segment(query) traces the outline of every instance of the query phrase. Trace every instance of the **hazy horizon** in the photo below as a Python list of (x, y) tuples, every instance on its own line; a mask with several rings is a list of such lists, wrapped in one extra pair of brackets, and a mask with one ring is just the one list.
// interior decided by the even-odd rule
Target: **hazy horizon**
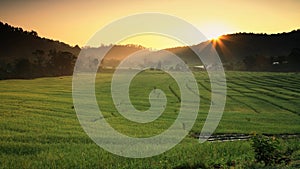
[[(272, 1), (239, 1), (235, 0), (228, 3), (225, 1), (218, 1), (218, 3), (193, 1), (187, 2), (177, 0), (173, 2), (161, 1), (144, 2), (134, 1), (129, 2), (119, 1), (111, 1), (107, 2), (91, 1), (87, 2), (62, 0), (64, 1), (37, 1), (31, 0), (26, 2), (19, 0), (9, 1), (5, 0), (0, 2), (0, 20), (13, 26), (20, 27), (26, 30), (36, 30), (40, 36), (61, 41), (69, 44), (73, 46), (78, 45), (83, 47), (86, 42), (93, 34), (104, 26), (119, 18), (138, 13), (149, 12), (159, 12), (169, 14), (183, 19), (197, 27), (208, 39), (212, 39), (224, 34), (229, 34), (239, 32), (265, 33), (269, 34), (276, 33), (287, 32), (300, 28), (298, 20), (300, 17), (298, 10), (300, 7), (300, 1), (290, 0), (282, 2), (278, 0)], [(131, 37), (120, 44), (138, 44), (150, 48), (160, 49), (178, 46), (183, 46), (180, 43), (168, 38), (155, 36), (144, 36), (140, 37)]]
[[(184, 47), (189, 46), (183, 43), (178, 40), (170, 38), (171, 37), (162, 36), (154, 34), (142, 34), (144, 35), (139, 35), (133, 36), (129, 38), (126, 38), (115, 44), (104, 44), (102, 43), (96, 46), (89, 46), (87, 45), (79, 46), (81, 48), (97, 48), (102, 46), (102, 45), (106, 46), (115, 45), (121, 45), (125, 46), (128, 45), (132, 45), (141, 46), (151, 50), (160, 50), (174, 48), (180, 47)], [(218, 40), (220, 36), (242, 33), (252, 33), (254, 32), (234, 32), (232, 33), (224, 34), (217, 36), (219, 37), (208, 39), (203, 41), (199, 40), (199, 43), (193, 45), (197, 45), (204, 42), (212, 40)], [(153, 41), (163, 41), (164, 44), (172, 44), (174, 45), (157, 47), (153, 47), (149, 44)], [(264, 34), (268, 35), (286, 33), (300, 29), (300, 26), (299, 28), (291, 30), (280, 32), (270, 33), (260, 32), (253, 33), (255, 34)], [(61, 42), (66, 43), (69, 45), (74, 46), (79, 45), (77, 44), (70, 44), (64, 41), (57, 39), (50, 39), (52, 38), (42, 36), (37, 32), (39, 37)], [(147, 41), (142, 41), (146, 39), (151, 39), (150, 43), (148, 42), (147, 44)], [(23, 30), (28, 32), (32, 31), (36, 31), (34, 30)], [(11, 26), (16, 27), (18, 26), (11, 25), (8, 23)], [(5, 22), (0, 21), (1, 22), (5, 24), (7, 23)]]

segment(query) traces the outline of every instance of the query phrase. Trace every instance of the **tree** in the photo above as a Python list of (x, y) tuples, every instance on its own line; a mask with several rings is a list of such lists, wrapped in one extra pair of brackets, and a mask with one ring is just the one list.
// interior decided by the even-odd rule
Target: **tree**
[(256, 56), (256, 59), (255, 64), (257, 68), (255, 69), (258, 70), (269, 70), (271, 65), (271, 59), (265, 56)]
[(44, 66), (45, 58), (45, 52), (42, 50), (37, 49), (36, 51), (32, 52), (32, 53), (34, 57), (34, 59), (33, 59), (35, 64), (39, 67), (44, 67), (45, 65)]
[(24, 58), (19, 60), (18, 60), (16, 64), (16, 72), (20, 77), (21, 78), (31, 78), (33, 77), (31, 67), (32, 69), (32, 65), (29, 60), (30, 59)]
[(75, 63), (75, 61), (76, 57), (71, 53), (70, 52), (66, 52), (58, 51), (60, 52), (53, 51), (49, 51), (49, 52), (51, 56), (50, 62), (53, 69), (56, 70), (55, 73), (55, 75), (70, 75), (72, 74)]
[(161, 60), (160, 62), (159, 60), (157, 67), (157, 69), (161, 70), (162, 66)]
[(38, 33), (37, 32), (32, 30), (32, 31), (29, 32), (29, 35), (36, 36), (38, 36)]
[(250, 55), (249, 55), (245, 57), (243, 61), (246, 67), (246, 70), (253, 70), (254, 66), (255, 66), (255, 62), (256, 60), (254, 56)]
[(292, 71), (300, 71), (300, 49), (298, 48), (294, 48), (288, 56), (287, 59), (289, 67)]

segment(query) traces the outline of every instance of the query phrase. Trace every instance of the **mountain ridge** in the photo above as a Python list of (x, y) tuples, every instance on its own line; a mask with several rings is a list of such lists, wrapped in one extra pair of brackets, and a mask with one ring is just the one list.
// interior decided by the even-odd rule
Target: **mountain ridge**
[[(225, 69), (226, 70), (253, 71), (269, 71), (296, 72), (300, 71), (300, 29), (288, 32), (273, 34), (239, 33), (223, 35), (214, 40), (210, 40), (191, 46), (183, 46), (164, 49), (177, 55), (187, 64), (191, 67), (198, 65), (202, 65), (201, 61), (197, 55), (191, 49), (200, 49), (207, 45), (211, 45), (217, 51)], [(32, 78), (48, 76), (72, 75), (74, 66), (78, 55), (81, 50), (90, 50), (90, 52), (98, 48), (85, 47), (81, 49), (79, 46), (71, 46), (65, 43), (45, 38), (40, 38), (36, 31), (25, 31), (21, 28), (14, 27), (0, 21), (0, 39), (1, 43), (0, 58), (0, 79), (23, 78)], [(117, 67), (121, 60), (135, 52), (143, 49), (150, 50), (139, 45), (119, 45), (101, 46), (99, 45), (98, 49), (111, 47), (111, 51), (105, 56), (101, 63), (100, 67), (108, 67), (113, 68)], [(98, 60), (87, 60), (87, 64), (98, 64)]]

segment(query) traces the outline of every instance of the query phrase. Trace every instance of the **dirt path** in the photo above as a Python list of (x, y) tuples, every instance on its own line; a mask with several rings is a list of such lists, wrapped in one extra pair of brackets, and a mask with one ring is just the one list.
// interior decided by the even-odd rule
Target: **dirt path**
[[(214, 142), (219, 142), (232, 141), (249, 140), (249, 139), (254, 136), (250, 134), (215, 134), (217, 135), (208, 136), (210, 137), (205, 136), (201, 136), (201, 138), (207, 138), (207, 141)], [(286, 134), (287, 133), (283, 134), (262, 134), (262, 135), (270, 137), (273, 137), (285, 139), (300, 138), (300, 133), (290, 134)], [(198, 139), (200, 138), (200, 134), (196, 134), (194, 133), (189, 135), (191, 136)]]

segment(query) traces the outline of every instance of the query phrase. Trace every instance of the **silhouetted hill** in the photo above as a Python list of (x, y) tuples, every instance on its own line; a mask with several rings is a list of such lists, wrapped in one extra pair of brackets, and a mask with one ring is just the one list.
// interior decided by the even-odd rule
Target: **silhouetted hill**
[[(19, 78), (32, 78), (48, 76), (72, 75), (76, 59), (81, 50), (78, 46), (72, 47), (65, 43), (44, 38), (39, 37), (36, 31), (25, 31), (21, 28), (17, 28), (0, 22), (0, 42), (1, 46), (0, 51), (0, 79)], [(115, 45), (103, 46), (103, 45), (98, 48), (85, 47), (82, 51), (86, 54), (85, 64), (89, 67), (98, 64), (98, 60), (91, 60), (89, 56), (96, 55), (100, 51), (111, 47), (111, 49), (102, 61), (102, 67), (109, 67), (114, 68), (126, 57), (132, 53), (145, 48), (138, 45)]]
[[(196, 50), (202, 49), (206, 47), (214, 47), (218, 53), (226, 70), (232, 70), (255, 71), (282, 71), (286, 72), (291, 71), (300, 71), (300, 30), (296, 30), (286, 33), (282, 33), (267, 35), (268, 34), (239, 33), (220, 36), (218, 40), (213, 40), (207, 41), (191, 47)], [(191, 65), (195, 63), (199, 64), (199, 60), (197, 63), (196, 61), (198, 57), (187, 47), (179, 47), (175, 48), (166, 49), (181, 57), (187, 63)]]
[(15, 78), (32, 78), (46, 76), (51, 76), (68, 75), (72, 74), (73, 70), (72, 68), (74, 64), (76, 57), (80, 51), (80, 49), (78, 46), (72, 47), (71, 46), (61, 42), (39, 37), (35, 31), (25, 31), (21, 28), (16, 28), (4, 23), (0, 22), (0, 42), (1, 46), (0, 53), (0, 79)]
[[(216, 49), (222, 60), (228, 67), (228, 69), (249, 70), (260, 71), (300, 71), (300, 57), (299, 53), (300, 45), (300, 30), (296, 30), (288, 33), (271, 34), (271, 35), (264, 34), (242, 33), (221, 36), (217, 41), (213, 42)], [(242, 63), (244, 66), (240, 67)]]
[[(138, 45), (119, 45), (101, 46), (97, 48), (86, 47), (81, 50), (77, 45), (73, 47), (65, 43), (44, 38), (39, 37), (36, 31), (25, 31), (21, 28), (17, 28), (0, 22), (0, 79), (19, 78), (33, 78), (47, 76), (51, 76), (72, 75), (75, 62), (80, 50), (84, 53), (85, 60), (81, 63), (86, 67), (98, 65), (99, 61), (91, 58), (92, 55), (97, 55), (97, 52), (111, 48), (100, 64), (100, 70), (107, 69), (114, 69), (124, 58), (133, 53), (138, 51), (147, 49)], [(230, 34), (221, 36), (218, 40), (211, 40), (189, 47), (179, 47), (164, 49), (175, 54), (180, 57), (183, 61), (191, 67), (197, 65), (203, 65), (199, 59), (191, 49), (197, 50), (201, 50), (205, 48), (215, 48), (221, 59), (226, 70), (261, 71), (280, 71), (285, 72), (296, 71), (300, 71), (300, 30), (296, 30), (291, 32), (274, 34), (269, 35), (265, 34), (243, 33)], [(157, 51), (152, 52), (148, 50), (150, 54), (147, 56), (158, 58), (161, 53)], [(131, 64), (140, 65), (147, 62), (147, 58), (143, 58), (143, 61), (136, 61)], [(208, 57), (208, 53), (203, 50), (201, 56)]]

